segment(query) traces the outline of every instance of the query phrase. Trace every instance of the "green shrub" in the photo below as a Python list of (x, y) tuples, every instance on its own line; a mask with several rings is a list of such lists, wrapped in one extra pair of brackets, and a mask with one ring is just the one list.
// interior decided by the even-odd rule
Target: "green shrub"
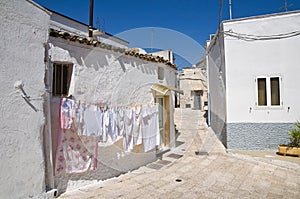
[(289, 134), (290, 138), (290, 142), (289, 145), (295, 147), (300, 147), (300, 123), (298, 120), (296, 124), (295, 122), (295, 125), (297, 128), (291, 130)]

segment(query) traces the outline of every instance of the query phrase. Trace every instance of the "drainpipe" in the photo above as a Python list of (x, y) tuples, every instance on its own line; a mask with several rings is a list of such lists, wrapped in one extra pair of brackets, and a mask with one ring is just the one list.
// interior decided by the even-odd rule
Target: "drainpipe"
[[(52, 83), (52, 71), (50, 65), (50, 61), (48, 57), (49, 47), (50, 46), (46, 43), (44, 44), (45, 52), (45, 65), (46, 65), (45, 69), (45, 73), (46, 79), (45, 84), (47, 85), (45, 99), (47, 100), (46, 103), (46, 110), (45, 108), (46, 113), (47, 127), (48, 127), (47, 131), (48, 133), (45, 140), (46, 148), (45, 152), (49, 154), (46, 155), (49, 155), (49, 159), (47, 160), (46, 164), (49, 164), (46, 170), (48, 178), (47, 181), (49, 188), (49, 189), (46, 193), (46, 198), (54, 198), (58, 196), (58, 191), (55, 187), (54, 180), (54, 167), (53, 158), (52, 137), (51, 116), (51, 91), (50, 91)], [(47, 148), (47, 144), (48, 146), (48, 151)]]
[(93, 37), (93, 12), (94, 4), (94, 0), (90, 0), (90, 4), (89, 19), (89, 37)]

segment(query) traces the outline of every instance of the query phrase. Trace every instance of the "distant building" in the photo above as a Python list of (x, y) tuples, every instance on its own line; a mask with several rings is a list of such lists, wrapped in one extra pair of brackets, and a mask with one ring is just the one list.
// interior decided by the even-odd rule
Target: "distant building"
[(289, 130), (293, 128), (293, 123), (300, 118), (300, 96), (298, 79), (300, 71), (299, 65), (300, 61), (299, 51), (300, 49), (300, 11), (282, 13), (224, 21), (216, 34), (207, 44), (207, 57), (209, 101), (209, 120), (210, 125), (224, 145), (229, 149), (262, 150), (272, 150), (276, 149), (278, 144), (287, 143)]
[(164, 59), (170, 61), (170, 63), (174, 64), (174, 59), (175, 59), (171, 50), (161, 50), (163, 51), (158, 51), (149, 53), (150, 55), (155, 56), (163, 57)]
[(205, 74), (206, 69), (205, 68), (205, 59), (202, 60), (196, 65), (192, 67), (188, 68), (183, 68), (183, 71), (178, 74), (179, 78), (179, 85), (181, 90), (183, 90), (184, 94), (184, 95), (179, 96), (180, 98), (180, 107), (183, 108), (190, 108), (199, 110), (203, 110), (205, 109), (205, 105), (207, 101), (207, 82)]

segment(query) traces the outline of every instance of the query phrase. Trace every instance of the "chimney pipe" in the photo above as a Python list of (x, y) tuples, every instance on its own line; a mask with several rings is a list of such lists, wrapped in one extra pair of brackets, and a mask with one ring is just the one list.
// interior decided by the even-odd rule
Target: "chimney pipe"
[(89, 20), (89, 37), (93, 37), (93, 14), (94, 4), (94, 0), (90, 0), (90, 5)]

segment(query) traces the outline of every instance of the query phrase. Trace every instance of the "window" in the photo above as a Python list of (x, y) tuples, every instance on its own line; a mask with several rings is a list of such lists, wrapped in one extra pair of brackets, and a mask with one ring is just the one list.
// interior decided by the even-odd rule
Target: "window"
[(70, 84), (71, 77), (73, 69), (73, 64), (58, 63), (54, 63), (53, 66), (53, 80), (52, 91), (53, 95), (57, 95), (61, 96), (68, 95), (68, 92)]
[(266, 83), (266, 78), (259, 78), (257, 79), (258, 91), (258, 105), (261, 106), (266, 106), (267, 104), (267, 92), (266, 88), (267, 90)]
[(259, 106), (280, 106), (281, 104), (281, 90), (280, 86), (281, 82), (280, 83), (281, 78), (279, 77), (260, 77), (256, 79), (257, 85), (257, 103), (255, 103)]
[(162, 67), (158, 67), (158, 79), (160, 80), (164, 80), (164, 68)]
[(274, 106), (279, 106), (280, 104), (280, 85), (279, 87), (280, 82), (279, 77), (272, 77), (270, 78), (271, 90), (271, 105)]

